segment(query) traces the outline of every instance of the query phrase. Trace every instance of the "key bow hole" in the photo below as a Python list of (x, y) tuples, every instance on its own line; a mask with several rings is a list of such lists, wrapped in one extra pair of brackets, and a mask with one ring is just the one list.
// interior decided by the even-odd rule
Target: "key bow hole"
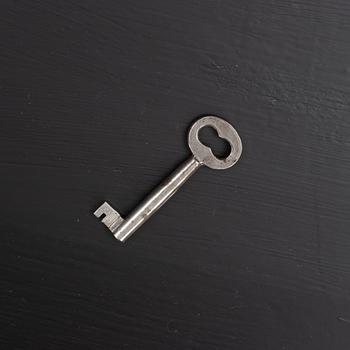
[(201, 143), (206, 146), (210, 148), (215, 157), (219, 159), (225, 159), (230, 155), (231, 151), (231, 146), (227, 140), (219, 136), (217, 130), (210, 126), (205, 126), (200, 129), (198, 133), (198, 137)]

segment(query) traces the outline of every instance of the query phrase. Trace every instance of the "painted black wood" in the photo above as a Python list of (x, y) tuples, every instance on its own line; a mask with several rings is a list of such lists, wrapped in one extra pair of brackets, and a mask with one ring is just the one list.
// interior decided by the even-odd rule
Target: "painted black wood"
[[(0, 5), (0, 102), (1, 220), (0, 251), (0, 349), (95, 349), (255, 349), (350, 349), (350, 223), (349, 210), (350, 188), (350, 4), (346, 0), (298, 1), (193, 1), (45, 1), (3, 0)], [(91, 212), (106, 199), (125, 215), (155, 185), (190, 153), (185, 142), (188, 126), (198, 115), (217, 113), (236, 125), (244, 144), (243, 158), (233, 169), (224, 171), (200, 170), (183, 189), (124, 245), (117, 242)]]

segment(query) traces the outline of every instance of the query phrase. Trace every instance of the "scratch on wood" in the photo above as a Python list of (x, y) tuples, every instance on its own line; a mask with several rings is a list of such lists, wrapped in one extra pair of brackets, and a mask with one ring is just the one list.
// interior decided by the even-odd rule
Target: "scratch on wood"
[(346, 323), (350, 323), (350, 320), (339, 316), (337, 318), (338, 320), (343, 322)]

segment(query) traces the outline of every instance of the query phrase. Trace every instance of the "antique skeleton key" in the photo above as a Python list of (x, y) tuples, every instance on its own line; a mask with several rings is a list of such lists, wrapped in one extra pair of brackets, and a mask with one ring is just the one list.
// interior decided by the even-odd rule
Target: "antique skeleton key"
[[(188, 138), (188, 142), (192, 155), (183, 163), (167, 178), (157, 187), (124, 219), (120, 215), (117, 211), (112, 208), (106, 201), (94, 212), (95, 216), (99, 218), (103, 216), (102, 222), (105, 224), (118, 240), (124, 242), (149, 218), (170, 198), (174, 195), (179, 188), (186, 182), (193, 173), (203, 165), (213, 169), (225, 169), (234, 165), (240, 157), (242, 152), (242, 145), (241, 140), (237, 132), (232, 125), (220, 118), (215, 116), (206, 116), (197, 120), (192, 126), (189, 132)], [(216, 157), (212, 152), (211, 148), (206, 146), (200, 142), (198, 135), (200, 129), (209, 126), (213, 128), (217, 131), (219, 137), (223, 138), (229, 143), (231, 148), (230, 153), (226, 158), (221, 159)]]

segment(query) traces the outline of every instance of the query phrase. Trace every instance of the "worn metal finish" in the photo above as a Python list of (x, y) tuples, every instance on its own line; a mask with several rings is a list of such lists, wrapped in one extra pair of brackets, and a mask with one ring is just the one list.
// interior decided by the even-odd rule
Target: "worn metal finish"
[[(234, 165), (240, 157), (242, 152), (242, 145), (241, 140), (237, 132), (232, 125), (220, 118), (215, 116), (206, 116), (197, 120), (192, 126), (189, 132), (188, 138), (188, 142), (192, 155), (184, 162), (168, 177), (145, 198), (129, 215), (125, 220), (105, 201), (93, 214), (99, 218), (103, 216), (102, 222), (106, 225), (118, 240), (124, 242), (170, 198), (175, 194), (178, 189), (182, 186), (193, 173), (203, 165), (205, 165), (213, 169), (225, 169)], [(231, 150), (228, 156), (222, 159), (216, 157), (213, 153), (210, 147), (204, 145), (199, 139), (198, 134), (200, 129), (208, 126), (213, 128), (217, 131), (218, 136), (226, 140), (231, 145)]]
[[(226, 169), (234, 165), (240, 158), (242, 150), (242, 145), (241, 140), (237, 132), (231, 124), (224, 120), (215, 116), (205, 116), (196, 121), (192, 126), (189, 132), (188, 141), (189, 146), (194, 156), (201, 164), (213, 169)], [(198, 134), (200, 129), (209, 126), (213, 128), (217, 131), (218, 136), (226, 140), (231, 145), (231, 153), (225, 158), (221, 159), (216, 157), (212, 152), (211, 148), (200, 142)]]

